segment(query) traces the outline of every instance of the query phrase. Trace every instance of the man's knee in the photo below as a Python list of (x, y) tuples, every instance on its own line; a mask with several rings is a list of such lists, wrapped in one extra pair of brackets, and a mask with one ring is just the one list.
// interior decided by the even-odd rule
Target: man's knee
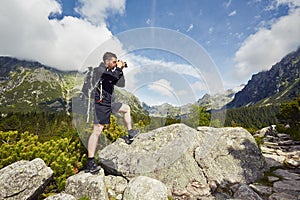
[(120, 108), (119, 112), (128, 113), (129, 112), (130, 114), (130, 106), (126, 104), (122, 104), (121, 108)]
[(130, 106), (126, 104), (124, 105), (125, 107), (126, 112), (130, 112)]
[(100, 124), (94, 124), (94, 128), (93, 133), (94, 134), (98, 136), (100, 136), (100, 135), (102, 132), (104, 128), (104, 125)]

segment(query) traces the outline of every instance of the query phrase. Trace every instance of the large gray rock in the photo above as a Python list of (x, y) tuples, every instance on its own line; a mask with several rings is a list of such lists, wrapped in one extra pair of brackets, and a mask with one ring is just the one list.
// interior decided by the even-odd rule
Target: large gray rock
[(104, 200), (108, 200), (108, 195), (106, 189), (106, 187), (104, 181), (104, 171), (100, 170), (99, 174), (93, 175), (91, 173), (87, 173), (81, 172), (68, 178), (66, 184), (65, 193), (73, 195), (76, 199), (79, 199), (85, 197), (89, 198), (91, 200), (100, 200), (98, 199)]
[(167, 200), (168, 198), (167, 187), (161, 182), (152, 178), (147, 177), (143, 176), (139, 176), (131, 180), (126, 188), (123, 196), (123, 200)]
[(43, 160), (37, 157), (35, 160), (29, 161), (22, 160), (14, 163), (8, 166), (1, 169), (0, 172), (0, 199), (15, 200), (26, 200), (35, 199), (41, 194), (48, 183), (52, 176), (53, 172), (50, 168), (46, 166)]
[(110, 173), (116, 175), (121, 175), (129, 179), (142, 175), (154, 178), (164, 183), (168, 187), (168, 192), (175, 196), (188, 196), (192, 197), (210, 195), (211, 183), (242, 182), (249, 183), (261, 177), (265, 168), (265, 162), (252, 135), (242, 128), (221, 128), (201, 127), (198, 131), (183, 124), (175, 124), (170, 126), (164, 127), (139, 135), (131, 145), (128, 145), (121, 139), (103, 149), (99, 155), (99, 159), (102, 166)]
[(198, 146), (195, 151), (195, 158), (198, 164), (203, 170), (208, 180), (215, 181), (220, 184), (225, 181), (232, 183), (251, 183), (262, 177), (265, 170), (267, 170), (265, 160), (253, 137), (249, 132), (242, 128), (222, 128), (218, 129), (207, 127), (198, 127), (200, 137), (204, 138), (200, 141), (204, 141), (205, 136), (209, 135), (213, 138), (217, 138), (212, 147), (205, 144)]

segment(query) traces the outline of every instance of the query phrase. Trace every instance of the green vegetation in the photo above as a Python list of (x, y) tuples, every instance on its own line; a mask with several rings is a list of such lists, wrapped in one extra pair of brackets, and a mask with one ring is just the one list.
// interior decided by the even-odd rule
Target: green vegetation
[(14, 113), (10, 112), (12, 113), (4, 114), (0, 115), (0, 130), (5, 131), (14, 131), (23, 132), (27, 131), (31, 133), (39, 136), (39, 141), (42, 142), (47, 141), (53, 139), (57, 139), (66, 137), (69, 138), (73, 138), (77, 137), (77, 132), (72, 126), (72, 117), (64, 112), (59, 112), (55, 113), (47, 112), (35, 113), (37, 112), (25, 113)]
[(29, 132), (20, 133), (16, 131), (10, 131), (4, 132), (0, 131), (0, 169), (14, 162), (21, 160), (32, 160), (35, 158), (39, 158), (43, 159), (46, 165), (50, 167), (54, 172), (53, 176), (53, 180), (51, 184), (48, 188), (49, 191), (61, 191), (64, 189), (67, 177), (68, 177), (76, 173), (83, 167), (83, 163), (86, 159), (86, 155), (81, 152), (83, 152), (82, 143), (78, 140), (74, 140), (67, 138), (56, 139), (52, 139), (46, 142), (38, 142), (38, 136), (28, 133)]
[(275, 115), (279, 113), (279, 106), (270, 105), (268, 106), (264, 106), (260, 107), (256, 106), (244, 107), (226, 110), (228, 111), (226, 113), (225, 126), (230, 126), (235, 127), (240, 126), (246, 128), (249, 132), (253, 133), (255, 131), (264, 127), (269, 126), (278, 122), (278, 121)]
[(285, 103), (283, 103), (280, 107), (280, 113), (277, 114), (277, 119), (278, 117), (279, 122), (277, 125), (277, 130), (280, 132), (290, 134), (293, 138), (294, 139), (300, 141), (300, 95), (299, 97), (292, 101)]

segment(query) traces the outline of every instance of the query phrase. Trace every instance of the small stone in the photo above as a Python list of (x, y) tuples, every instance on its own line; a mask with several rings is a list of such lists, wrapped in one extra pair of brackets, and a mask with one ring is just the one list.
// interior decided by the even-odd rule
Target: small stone
[(300, 193), (300, 181), (292, 180), (284, 180), (282, 181), (278, 181), (273, 184), (273, 191), (276, 192), (285, 192), (292, 195), (299, 195)]
[(276, 150), (274, 150), (274, 149), (262, 146), (260, 148), (262, 152), (262, 153), (271, 154), (276, 152)]
[(290, 146), (295, 144), (295, 141), (291, 140), (285, 140), (287, 141), (282, 141), (278, 142), (279, 145), (286, 146)]
[(295, 200), (299, 199), (295, 196), (289, 194), (283, 193), (276, 193), (272, 194), (270, 197), (269, 195), (269, 200)]
[(276, 135), (282, 139), (290, 139), (291, 138), (290, 135), (282, 133), (279, 133)]
[(285, 158), (286, 157), (274, 155), (268, 154), (263, 154), (264, 157), (268, 167), (280, 167), (283, 162)]
[(294, 167), (299, 167), (300, 165), (300, 161), (296, 161), (293, 159), (287, 159), (286, 162), (290, 165)]
[(251, 189), (248, 185), (244, 184), (240, 184), (240, 186), (236, 192), (234, 194), (234, 198), (239, 198), (245, 200), (263, 200), (258, 194)]
[(273, 172), (273, 173), (277, 175), (282, 177), (283, 179), (288, 180), (300, 180), (300, 175), (298, 174), (292, 173), (287, 170), (279, 169), (278, 169)]
[(260, 194), (261, 195), (268, 195), (272, 194), (272, 187), (259, 185), (257, 184), (250, 184), (249, 186), (256, 192)]
[(267, 177), (269, 182), (274, 182), (279, 180), (279, 178), (274, 176), (269, 176)]
[(75, 200), (77, 199), (73, 196), (69, 194), (61, 193), (60, 194), (56, 194), (48, 197), (44, 200)]

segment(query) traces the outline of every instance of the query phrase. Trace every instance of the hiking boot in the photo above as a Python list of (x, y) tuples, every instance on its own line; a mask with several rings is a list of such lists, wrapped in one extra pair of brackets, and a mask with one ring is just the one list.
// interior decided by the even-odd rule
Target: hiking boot
[(88, 161), (87, 168), (86, 166), (85, 172), (87, 173), (96, 174), (100, 171), (101, 167), (97, 165), (94, 161), (93, 159), (92, 161)]
[(132, 129), (128, 131), (129, 139), (132, 140), (133, 140), (133, 138), (140, 134), (140, 130), (136, 130)]
[(120, 138), (124, 139), (125, 143), (127, 144), (131, 144), (134, 140), (135, 137), (139, 134), (140, 134), (140, 130), (134, 130), (132, 129), (128, 131), (128, 135), (125, 135)]
[(121, 136), (122, 140), (123, 138), (126, 144), (130, 144), (134, 141), (132, 140), (130, 140), (129, 135), (128, 135)]

